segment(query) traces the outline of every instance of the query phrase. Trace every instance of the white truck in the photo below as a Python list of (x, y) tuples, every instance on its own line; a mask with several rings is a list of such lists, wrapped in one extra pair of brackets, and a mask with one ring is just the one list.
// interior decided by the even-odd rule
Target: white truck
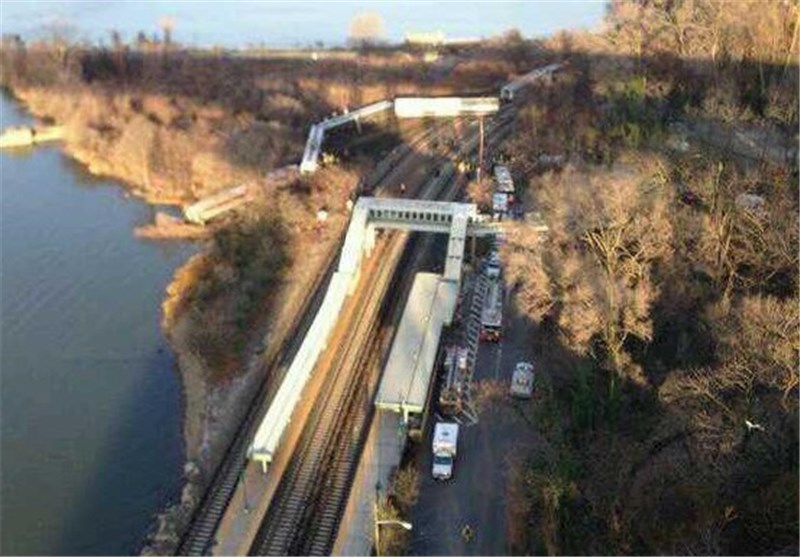
[(511, 381), (510, 390), (511, 397), (522, 398), (531, 398), (533, 392), (535, 375), (534, 374), (534, 367), (532, 363), (526, 362), (518, 362), (514, 370)]
[(439, 422), (435, 424), (432, 446), (433, 457), (432, 472), (433, 478), (439, 480), (447, 480), (451, 478), (453, 474), (454, 461), (457, 453), (457, 446), (459, 426), (457, 424), (449, 423)]
[(495, 250), (491, 251), (485, 260), (484, 273), (488, 279), (499, 279), (500, 275), (500, 270), (501, 266), (499, 253)]
[(492, 197), (492, 205), (493, 217), (496, 219), (500, 219), (504, 215), (509, 212), (509, 202), (508, 198), (509, 194), (502, 192), (495, 192)]

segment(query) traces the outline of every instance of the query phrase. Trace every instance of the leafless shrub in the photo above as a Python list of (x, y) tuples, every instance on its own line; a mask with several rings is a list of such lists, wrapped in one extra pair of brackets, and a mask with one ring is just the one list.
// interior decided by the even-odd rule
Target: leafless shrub
[(419, 472), (413, 464), (404, 467), (397, 471), (391, 483), (391, 492), (399, 507), (407, 512), (415, 505), (419, 497), (420, 483)]
[(477, 204), (482, 211), (490, 211), (492, 206), (492, 194), (494, 190), (494, 185), (493, 180), (489, 177), (484, 176), (481, 180), (472, 180), (467, 183), (467, 194), (472, 203)]

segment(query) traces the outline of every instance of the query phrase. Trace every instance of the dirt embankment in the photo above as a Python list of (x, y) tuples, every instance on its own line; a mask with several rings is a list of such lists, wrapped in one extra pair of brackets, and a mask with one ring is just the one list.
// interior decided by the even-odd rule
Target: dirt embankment
[[(160, 515), (157, 530), (144, 550), (145, 554), (173, 554), (177, 543), (215, 470), (267, 371), (265, 363), (270, 361), (288, 338), (292, 323), (313, 292), (316, 281), (323, 275), (347, 222), (347, 213), (338, 210), (324, 225), (311, 225), (310, 229), (298, 230), (287, 241), (286, 251), (297, 254), (280, 277), (273, 280), (271, 290), (258, 305), (256, 313), (249, 322), (248, 335), (239, 341), (233, 338), (231, 325), (215, 328), (205, 316), (198, 313), (192, 300), (209, 268), (218, 263), (207, 253), (198, 254), (179, 270), (168, 288), (163, 307), (163, 326), (169, 342), (176, 354), (183, 384), (185, 405), (184, 436), (186, 447), (185, 483), (181, 500)], [(233, 345), (239, 344), (238, 353), (230, 351), (220, 352), (218, 362), (203, 351), (199, 342), (216, 342), (198, 336), (219, 334), (222, 340)], [(215, 302), (220, 308), (236, 306), (236, 294), (232, 293)]]
[(198, 106), (191, 100), (180, 100), (163, 94), (141, 95), (124, 92), (113, 93), (101, 88), (82, 87), (55, 91), (46, 87), (20, 86), (12, 90), (35, 116), (64, 124), (64, 149), (68, 154), (84, 164), (92, 174), (109, 176), (121, 180), (137, 195), (151, 203), (168, 204), (184, 204), (234, 184), (256, 181), (267, 170), (285, 158), (273, 156), (276, 150), (265, 144), (262, 159), (251, 164), (238, 162), (230, 155), (228, 143), (231, 139), (245, 143), (254, 137), (269, 136), (289, 158), (301, 152), (303, 139), (301, 130), (280, 130), (272, 126), (257, 124), (238, 130), (236, 121), (222, 108), (211, 106)]

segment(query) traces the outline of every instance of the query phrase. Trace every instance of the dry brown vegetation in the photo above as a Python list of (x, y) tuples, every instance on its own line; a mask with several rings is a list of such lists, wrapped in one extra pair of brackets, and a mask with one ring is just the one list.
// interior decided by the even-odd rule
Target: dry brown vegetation
[[(798, 8), (794, 2), (727, 3), (707, 0), (677, 2), (613, 2), (602, 34), (564, 34), (550, 44), (569, 53), (571, 66), (551, 86), (532, 92), (517, 121), (517, 135), (508, 147), (514, 171), (530, 185), (527, 196), (551, 226), (547, 237), (538, 237), (524, 223), (512, 231), (504, 251), (517, 300), (550, 343), (542, 385), (548, 396), (536, 404), (538, 426), (548, 443), (514, 477), (511, 490), (524, 493), (510, 502), (511, 540), (515, 551), (555, 554), (796, 554), (798, 545), (798, 362), (800, 317), (798, 289), (797, 96)], [(568, 163), (558, 171), (547, 170), (540, 155), (567, 155)], [(762, 199), (753, 207), (741, 201), (743, 193)]]
[[(276, 295), (282, 285), (304, 269), (306, 258), (297, 254), (308, 255), (312, 244), (326, 245), (337, 236), (347, 219), (346, 201), (356, 186), (358, 177), (354, 172), (332, 168), (321, 171), (310, 180), (265, 192), (247, 207), (216, 225), (202, 252), (196, 256), (177, 274), (164, 305), (164, 329), (181, 351), (193, 353), (202, 364), (202, 375), (211, 385), (223, 382), (243, 372), (247, 353), (246, 347), (253, 339), (253, 331), (259, 330), (275, 311)], [(329, 220), (324, 224), (316, 221), (316, 211), (322, 207), (328, 208)], [(171, 334), (176, 328), (183, 332), (176, 336)]]
[[(419, 472), (412, 464), (399, 469), (392, 478), (389, 488), (389, 496), (380, 500), (377, 510), (379, 520), (396, 520), (409, 521), (411, 508), (415, 505), (418, 499), (420, 483)], [(380, 547), (378, 551), (378, 555), (406, 555), (410, 539), (410, 532), (397, 525), (381, 526), (380, 535)]]
[(52, 119), (67, 127), (67, 150), (97, 172), (123, 179), (151, 199), (184, 202), (236, 184), (256, 180), (266, 171), (299, 161), (309, 124), (335, 112), (402, 94), (428, 94), (469, 93), (492, 87), (508, 77), (508, 66), (495, 54), (478, 62), (465, 61), (444, 74), (421, 62), (419, 55), (393, 50), (364, 51), (351, 57), (313, 58), (300, 50), (292, 57), (233, 55), (217, 51), (187, 51), (170, 42), (141, 41), (127, 46), (116, 38), (108, 49), (53, 41), (28, 44), (12, 37), (5, 37), (0, 54), (1, 81), (39, 117)]

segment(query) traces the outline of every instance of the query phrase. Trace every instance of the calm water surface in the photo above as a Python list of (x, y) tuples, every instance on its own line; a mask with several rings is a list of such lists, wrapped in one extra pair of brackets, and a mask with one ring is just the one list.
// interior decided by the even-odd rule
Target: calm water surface
[[(2, 345), (0, 374), (2, 523), (0, 552), (4, 554), (128, 554), (136, 551), (156, 511), (179, 494), (182, 457), (180, 386), (173, 359), (159, 330), (160, 302), (173, 272), (193, 251), (187, 245), (153, 243), (133, 238), (132, 227), (151, 219), (151, 207), (127, 197), (114, 182), (90, 178), (53, 145), (17, 153), (0, 152), (1, 185), (2, 293)], [(30, 120), (6, 97), (1, 97), (2, 127)]]

